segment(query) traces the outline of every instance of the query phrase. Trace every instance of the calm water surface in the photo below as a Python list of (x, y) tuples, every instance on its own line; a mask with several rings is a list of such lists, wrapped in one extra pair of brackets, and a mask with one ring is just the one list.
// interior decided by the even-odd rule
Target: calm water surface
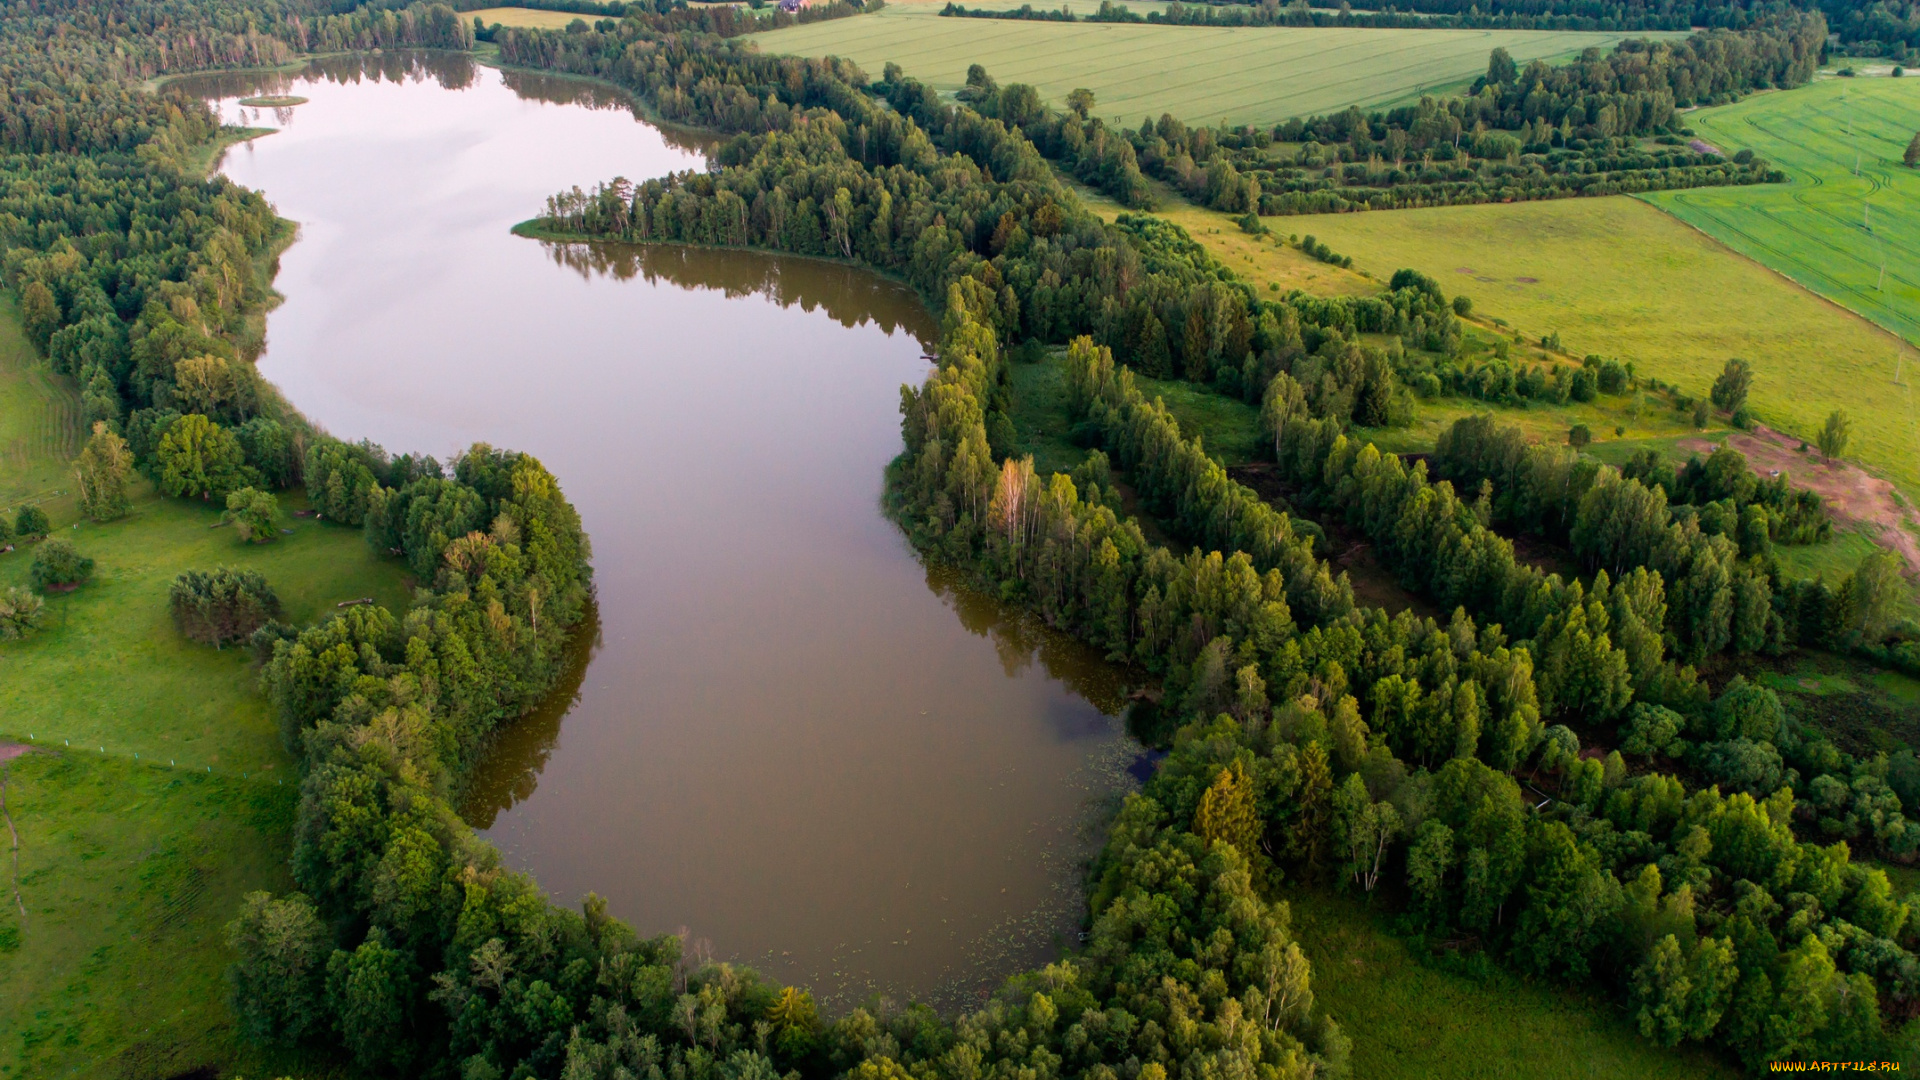
[[(879, 508), (883, 467), (898, 450), (898, 386), (924, 378), (934, 323), (910, 291), (845, 267), (738, 252), (540, 245), (507, 232), (561, 187), (705, 166), (699, 142), (641, 122), (618, 98), (578, 83), (507, 75), (453, 58), (386, 57), (275, 80), (202, 81), (228, 120), (281, 130), (230, 150), (223, 170), (263, 192), (302, 232), (283, 258), (262, 370), (306, 415), (340, 436), (448, 456), (477, 439), (531, 451), (558, 475), (593, 537), (599, 615), (573, 678), (549, 708), (505, 734), (465, 809), (470, 820), (563, 903), (595, 890), (644, 934), (685, 931), (695, 945), (804, 983), (841, 1003), (878, 991), (954, 1004), (1047, 955), (1078, 926), (1080, 869), (1095, 839), (1089, 824), (1122, 783), (1131, 751), (1116, 719), (1128, 687), (1098, 659), (924, 567)], [(310, 103), (279, 111), (241, 108), (236, 98), (259, 91), (300, 94)]]

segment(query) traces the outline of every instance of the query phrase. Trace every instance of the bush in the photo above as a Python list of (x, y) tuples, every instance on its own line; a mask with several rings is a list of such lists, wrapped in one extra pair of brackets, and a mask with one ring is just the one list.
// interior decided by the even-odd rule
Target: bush
[(1471, 313), (1473, 304), (1470, 298), (1464, 295), (1456, 295), (1452, 301), (1452, 306), (1456, 316), (1465, 317)]
[(31, 568), (31, 578), (35, 587), (42, 589), (71, 589), (85, 583), (91, 576), (95, 565), (94, 560), (80, 555), (71, 542), (63, 539), (51, 539), (40, 545)]
[(266, 543), (276, 538), (282, 518), (277, 498), (269, 492), (248, 487), (229, 493), (226, 502), (227, 509), (221, 520), (234, 524), (243, 541), (253, 543)]
[(274, 590), (258, 572), (219, 568), (212, 571), (189, 571), (179, 576), (170, 589), (169, 602), (175, 625), (190, 639), (220, 647), (225, 643), (245, 639), (281, 613), (281, 604)]
[(14, 526), (14, 533), (23, 540), (46, 535), (51, 530), (51, 523), (47, 514), (37, 506), (23, 506), (18, 512)]
[(27, 637), (40, 627), (44, 611), (42, 598), (30, 591), (13, 585), (0, 594), (0, 640), (17, 640)]
[(1592, 442), (1592, 434), (1587, 425), (1579, 424), (1572, 427), (1568, 434), (1568, 444), (1576, 449), (1584, 448)]

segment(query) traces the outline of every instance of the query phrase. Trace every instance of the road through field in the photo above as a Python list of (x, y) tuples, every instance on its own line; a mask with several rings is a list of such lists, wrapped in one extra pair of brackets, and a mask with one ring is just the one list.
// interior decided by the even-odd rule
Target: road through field
[(1755, 96), (1737, 104), (1699, 112), (1687, 118), (1700, 135), (1731, 154), (1748, 148), (1789, 173), (1791, 184), (1759, 188), (1700, 189), (1649, 194), (1645, 199), (1755, 260), (1916, 343), (1920, 343), (1920, 171), (1903, 165), (1901, 155), (1920, 126), (1920, 78), (1828, 79), (1805, 88)]
[(1189, 123), (1274, 123), (1293, 117), (1336, 111), (1350, 105), (1380, 107), (1466, 83), (1485, 70), (1491, 49), (1502, 45), (1520, 62), (1568, 57), (1589, 46), (1605, 48), (1627, 35), (1583, 32), (1316, 28), (1223, 28), (973, 19), (939, 16), (937, 4), (907, 0), (869, 16), (808, 24), (752, 36), (764, 51), (800, 55), (837, 55), (853, 59), (877, 78), (887, 61), (947, 92), (961, 87), (969, 64), (980, 62), (1002, 84), (1023, 82), (1035, 85), (1046, 100), (1059, 104), (1074, 87), (1094, 90), (1097, 115), (1137, 126), (1141, 119), (1169, 113)]

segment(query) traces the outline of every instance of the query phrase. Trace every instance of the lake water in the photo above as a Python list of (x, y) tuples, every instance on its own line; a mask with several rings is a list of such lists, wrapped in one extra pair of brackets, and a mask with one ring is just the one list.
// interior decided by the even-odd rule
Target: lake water
[[(329, 62), (286, 77), (222, 76), (191, 83), (232, 121), (281, 130), (230, 149), (221, 167), (300, 225), (300, 239), (283, 255), (261, 371), (308, 417), (339, 436), (448, 457), (476, 439), (535, 453), (560, 479), (592, 537), (599, 620), (582, 642), (579, 668), (550, 707), (505, 733), (470, 794), (467, 818), (563, 904), (594, 890), (642, 934), (685, 932), (694, 948), (752, 964), (843, 1005), (876, 992), (950, 1005), (971, 1000), (1011, 971), (1045, 961), (1080, 922), (1082, 868), (1134, 752), (1117, 718), (1130, 687), (1095, 656), (923, 565), (879, 507), (884, 466), (899, 450), (898, 387), (924, 378), (935, 323), (910, 290), (848, 267), (733, 251), (552, 246), (509, 235), (559, 188), (705, 166), (700, 139), (643, 123), (619, 95), (581, 82), (500, 73), (451, 55)], [(291, 109), (246, 109), (236, 99), (261, 91), (309, 98)]]

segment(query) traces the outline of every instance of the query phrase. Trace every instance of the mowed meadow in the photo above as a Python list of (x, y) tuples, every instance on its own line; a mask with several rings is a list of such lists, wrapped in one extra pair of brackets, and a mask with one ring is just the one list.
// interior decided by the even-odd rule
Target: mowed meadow
[(1812, 438), (1833, 408), (1845, 408), (1855, 422), (1849, 455), (1912, 491), (1920, 491), (1920, 441), (1911, 386), (1920, 355), (1909, 343), (1809, 292), (1645, 202), (1625, 196), (1268, 219), (1275, 231), (1314, 235), (1377, 277), (1406, 266), (1430, 274), (1449, 292), (1471, 296), (1478, 314), (1503, 320), (1532, 340), (1557, 331), (1568, 354), (1613, 356), (1634, 362), (1636, 373), (1676, 384), (1689, 394), (1704, 395), (1728, 358), (1745, 357), (1757, 370), (1750, 401), (1760, 421), (1802, 438)]
[(1687, 118), (1698, 134), (1730, 154), (1749, 148), (1789, 174), (1791, 184), (1751, 188), (1699, 189), (1648, 194), (1647, 200), (1744, 254), (1912, 341), (1920, 343), (1920, 171), (1903, 165), (1902, 154), (1920, 127), (1920, 78), (1829, 79), (1801, 89), (1757, 95), (1737, 104), (1702, 111)]
[[(0, 925), (0, 1080), (49, 1076), (168, 1076), (240, 1054), (226, 1002), (224, 929), (248, 889), (284, 889), (297, 780), (245, 648), (219, 650), (185, 641), (168, 618), (167, 589), (181, 571), (227, 565), (261, 571), (275, 587), (291, 621), (311, 623), (342, 601), (370, 596), (398, 611), (409, 596), (398, 562), (377, 557), (357, 530), (290, 516), (290, 532), (268, 545), (243, 545), (212, 504), (164, 498), (138, 480), (129, 517), (103, 525), (80, 519), (72, 493), (71, 461), (80, 448), (80, 403), (71, 379), (53, 375), (24, 336), (14, 302), (0, 306), (0, 511), (31, 501), (49, 511), (57, 534), (97, 561), (93, 581), (72, 592), (48, 595), (46, 628), (28, 641), (0, 643), (0, 769), (5, 771), (5, 803), (18, 839), (18, 913), (8, 872)], [(28, 584), (34, 544), (0, 555), (0, 588)], [(0, 834), (0, 856), (11, 871), (12, 837)], [(303, 497), (289, 493), (287, 509), (304, 507)]]
[(1001, 84), (1030, 83), (1050, 102), (1060, 104), (1071, 90), (1085, 86), (1096, 94), (1096, 114), (1137, 126), (1141, 119), (1169, 113), (1189, 124), (1269, 124), (1357, 105), (1371, 109), (1463, 87), (1485, 71), (1491, 49), (1504, 46), (1518, 62), (1569, 57), (1590, 46), (1605, 48), (1629, 35), (1567, 31), (1397, 30), (1334, 28), (1233, 28), (941, 18), (936, 0), (903, 0), (871, 15), (768, 31), (751, 37), (764, 52), (811, 56), (837, 55), (856, 61), (876, 78), (888, 61), (946, 93), (964, 86), (968, 65), (980, 62)]

